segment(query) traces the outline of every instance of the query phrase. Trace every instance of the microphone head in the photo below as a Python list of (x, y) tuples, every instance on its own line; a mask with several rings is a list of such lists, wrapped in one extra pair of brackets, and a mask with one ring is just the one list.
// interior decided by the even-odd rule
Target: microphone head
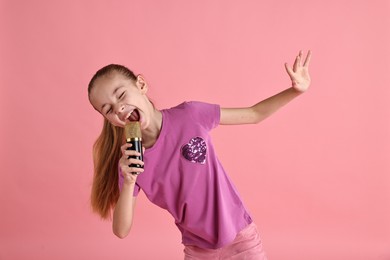
[(130, 121), (125, 124), (125, 133), (126, 141), (130, 141), (132, 139), (137, 139), (141, 140), (142, 138), (141, 129), (139, 121)]

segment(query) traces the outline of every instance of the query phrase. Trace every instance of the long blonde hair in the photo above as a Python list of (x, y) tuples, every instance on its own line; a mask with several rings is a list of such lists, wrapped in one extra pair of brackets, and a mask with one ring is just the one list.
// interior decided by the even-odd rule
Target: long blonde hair
[[(99, 136), (93, 146), (93, 151), (94, 173), (91, 194), (91, 202), (92, 210), (104, 219), (110, 218), (112, 210), (116, 204), (120, 193), (118, 183), (118, 163), (121, 156), (120, 148), (124, 140), (123, 137), (123, 129), (113, 125), (106, 119), (104, 119), (103, 127)], [(115, 71), (120, 73), (130, 79), (136, 80), (135, 74), (130, 70), (122, 65), (110, 64), (97, 71), (95, 75), (92, 78), (88, 86), (88, 96), (93, 87), (95, 80), (102, 76), (107, 75)]]

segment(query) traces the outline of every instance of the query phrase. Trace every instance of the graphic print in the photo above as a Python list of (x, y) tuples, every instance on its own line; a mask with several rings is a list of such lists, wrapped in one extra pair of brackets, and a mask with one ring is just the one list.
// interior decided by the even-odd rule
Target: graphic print
[(185, 159), (189, 160), (190, 162), (195, 163), (205, 164), (206, 160), (206, 155), (207, 149), (205, 141), (200, 137), (194, 137), (186, 144), (182, 146), (181, 151), (181, 152)]

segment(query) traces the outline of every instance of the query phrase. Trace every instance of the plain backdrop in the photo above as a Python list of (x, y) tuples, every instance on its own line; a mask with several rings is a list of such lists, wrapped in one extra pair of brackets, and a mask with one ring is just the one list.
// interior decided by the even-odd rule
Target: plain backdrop
[(238, 189), (259, 228), (270, 260), (390, 260), (390, 0), (356, 1), (338, 0), (318, 1), (256, 0), (144, 1), (106, 0), (72, 1), (38, 0), (34, 1), (0, 0), (0, 85), (1, 142), (0, 147), (0, 260), (37, 259), (147, 259), (183, 259), (180, 233), (168, 213), (151, 204), (142, 193), (138, 198), (134, 227), (130, 235), (121, 241), (112, 234), (110, 221), (103, 221), (91, 212), (89, 198), (93, 170), (91, 148), (102, 127), (102, 117), (92, 109), (87, 98), (87, 84), (96, 70), (110, 63), (123, 64), (145, 77), (150, 86), (149, 96), (158, 108), (168, 108), (185, 101), (196, 100), (219, 104), (224, 107), (249, 106), (291, 86), (283, 65), (287, 61), (290, 65), (300, 50), (313, 52), (311, 67), (312, 84), (310, 90), (258, 125), (221, 126), (211, 132), (219, 157)]

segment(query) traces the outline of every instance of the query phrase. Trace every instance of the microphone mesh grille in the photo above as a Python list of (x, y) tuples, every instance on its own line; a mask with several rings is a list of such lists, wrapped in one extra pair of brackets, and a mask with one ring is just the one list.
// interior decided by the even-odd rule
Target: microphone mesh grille
[(142, 138), (142, 136), (141, 132), (140, 123), (137, 121), (132, 121), (127, 123), (126, 122), (125, 129), (125, 135), (126, 139), (137, 138)]

